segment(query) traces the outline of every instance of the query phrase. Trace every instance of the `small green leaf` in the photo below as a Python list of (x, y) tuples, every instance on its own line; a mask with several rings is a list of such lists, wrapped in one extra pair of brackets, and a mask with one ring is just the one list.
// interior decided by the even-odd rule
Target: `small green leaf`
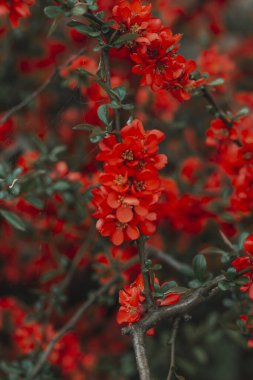
[(154, 271), (157, 271), (162, 269), (162, 265), (160, 264), (157, 264), (153, 265), (151, 269)]
[(85, 4), (79, 4), (75, 6), (74, 6), (71, 11), (72, 15), (77, 16), (81, 16), (85, 14), (87, 10), (87, 5)]
[(63, 13), (63, 11), (61, 7), (55, 6), (48, 6), (44, 8), (44, 12), (47, 17), (51, 18), (55, 18), (61, 14)]
[(242, 277), (237, 278), (235, 282), (237, 284), (235, 285), (239, 285), (240, 286), (249, 284), (249, 278), (245, 276), (240, 276)]
[(89, 124), (79, 124), (75, 126), (71, 129), (76, 130), (82, 130), (91, 132), (96, 126)]
[(25, 231), (26, 230), (26, 226), (22, 219), (19, 216), (12, 212), (5, 210), (0, 210), (0, 213), (5, 220), (15, 228), (21, 231)]
[(199, 280), (203, 280), (206, 274), (207, 267), (207, 263), (204, 255), (200, 254), (199, 254), (195, 256), (193, 260), (193, 266), (194, 272), (196, 276)]
[(229, 282), (224, 280), (225, 281), (220, 281), (218, 284), (219, 289), (223, 291), (226, 291), (230, 289), (231, 287), (230, 283)]
[(248, 115), (250, 111), (249, 108), (245, 107), (243, 108), (237, 112), (237, 113), (235, 117), (236, 119), (240, 117)]
[(106, 133), (107, 132), (103, 130), (99, 127), (95, 127), (97, 128), (94, 128), (90, 136), (90, 140), (92, 143), (96, 143), (103, 139), (105, 137)]
[(230, 267), (225, 274), (226, 279), (229, 281), (233, 281), (235, 278), (237, 274), (237, 272), (235, 268), (231, 267)]
[(109, 125), (109, 119), (108, 110), (106, 105), (101, 105), (98, 109), (97, 113), (99, 118), (104, 124)]
[(119, 97), (122, 102), (126, 96), (126, 88), (123, 86), (119, 86), (114, 88), (113, 89), (113, 90)]
[(223, 85), (225, 81), (224, 80), (223, 78), (218, 78), (214, 80), (213, 81), (208, 83), (208, 86), (218, 86)]
[(119, 47), (128, 42), (131, 41), (135, 40), (138, 36), (138, 34), (134, 33), (127, 33), (121, 36), (115, 41), (114, 40), (113, 46), (115, 46)]
[(29, 196), (25, 197), (25, 200), (29, 203), (36, 208), (42, 210), (44, 206), (44, 202), (40, 199), (34, 196)]
[(191, 280), (188, 285), (189, 285), (189, 287), (193, 289), (197, 289), (197, 288), (201, 287), (202, 283), (197, 279), (193, 279), (195, 280)]
[(73, 20), (68, 23), (68, 26), (72, 27), (80, 33), (86, 35), (90, 36), (91, 37), (98, 37), (101, 33), (101, 31), (94, 28), (88, 25), (86, 25), (77, 21)]
[(246, 238), (250, 235), (248, 232), (242, 232), (244, 233), (240, 234), (238, 241), (238, 249), (240, 250), (244, 248), (244, 242)]
[(177, 283), (175, 281), (171, 281), (166, 283), (162, 286), (162, 290), (165, 294), (166, 293), (171, 289), (177, 287)]
[(66, 181), (61, 180), (57, 182), (53, 185), (53, 190), (56, 191), (65, 191), (70, 189), (70, 183)]

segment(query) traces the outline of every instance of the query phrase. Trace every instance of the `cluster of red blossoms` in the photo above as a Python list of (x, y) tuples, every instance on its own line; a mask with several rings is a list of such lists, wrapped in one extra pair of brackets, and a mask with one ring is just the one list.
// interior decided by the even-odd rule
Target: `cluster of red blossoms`
[[(242, 257), (238, 257), (232, 262), (232, 266), (236, 269), (237, 272), (243, 272), (243, 276), (249, 281), (246, 284), (241, 286), (240, 289), (243, 292), (248, 292), (249, 299), (253, 300), (253, 235), (251, 234), (245, 239), (244, 244), (244, 249), (248, 256)], [(241, 315), (240, 318), (245, 324), (245, 328), (253, 334), (252, 314), (248, 315)], [(248, 346), (253, 348), (253, 337), (248, 340)]]
[[(119, 324), (128, 323), (134, 323), (143, 317), (145, 312), (145, 308), (143, 304), (145, 302), (144, 289), (143, 278), (141, 274), (140, 274), (133, 283), (127, 286), (119, 292), (119, 299), (120, 307), (117, 316), (117, 321)], [(176, 304), (181, 299), (181, 295), (179, 293), (171, 291), (164, 296), (164, 299), (159, 299), (155, 302), (160, 306), (167, 306)], [(155, 283), (159, 284), (158, 278), (155, 278)]]
[(135, 64), (132, 70), (134, 73), (142, 76), (141, 85), (149, 85), (155, 91), (163, 89), (170, 91), (172, 95), (180, 101), (188, 100), (191, 96), (190, 93), (205, 82), (203, 78), (196, 80), (192, 79), (191, 74), (196, 70), (196, 63), (192, 60), (187, 60), (181, 55), (177, 53), (179, 46), (178, 44), (181, 38), (181, 34), (173, 34), (170, 28), (163, 26), (160, 19), (152, 17), (151, 12), (151, 4), (143, 5), (140, 0), (135, 0), (130, 2), (123, 0), (113, 8), (113, 20), (117, 22), (116, 27), (123, 33), (134, 33), (138, 36), (134, 41), (127, 44), (131, 52), (131, 58)]
[[(55, 335), (55, 331), (52, 325), (49, 324), (45, 326), (35, 321), (27, 320), (27, 315), (23, 308), (14, 298), (9, 297), (5, 297), (0, 299), (0, 328), (2, 329), (8, 319), (9, 325), (11, 322), (11, 330), (10, 334), (13, 339), (13, 342), (18, 353), (23, 354), (29, 354), (36, 349), (41, 348), (45, 349)], [(75, 368), (83, 359), (83, 355), (80, 350), (77, 336), (73, 333), (69, 332), (56, 344), (49, 357), (50, 363), (59, 367), (65, 373), (67, 373)]]
[(1, 0), (0, 3), (0, 19), (1, 17), (2, 16), (9, 15), (9, 19), (11, 24), (13, 28), (17, 28), (19, 25), (20, 18), (26, 18), (30, 16), (30, 7), (35, 4), (35, 0), (5, 0)]
[(96, 159), (104, 162), (104, 172), (100, 174), (99, 180), (102, 186), (93, 190), (93, 203), (97, 210), (94, 215), (98, 219), (97, 224), (97, 228), (102, 236), (109, 236), (113, 244), (118, 245), (122, 244), (125, 240), (135, 240), (139, 238), (140, 234), (150, 235), (154, 233), (156, 229), (156, 222), (157, 218), (156, 207), (162, 190), (158, 174), (158, 170), (162, 169), (167, 162), (166, 156), (162, 154), (158, 154), (158, 145), (164, 138), (164, 134), (158, 130), (153, 130), (145, 131), (143, 125), (137, 118), (131, 123), (120, 130), (121, 142), (117, 142), (115, 135), (110, 135), (104, 138), (100, 143), (100, 152)]

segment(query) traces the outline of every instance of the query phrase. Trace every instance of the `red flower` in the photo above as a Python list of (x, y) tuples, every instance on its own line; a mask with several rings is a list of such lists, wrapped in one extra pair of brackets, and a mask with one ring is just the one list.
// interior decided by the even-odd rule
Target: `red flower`
[[(127, 286), (119, 292), (119, 301), (120, 305), (121, 305), (117, 314), (117, 321), (119, 324), (126, 323), (134, 323), (141, 319), (145, 313), (145, 309), (143, 303), (145, 300), (145, 296), (143, 295), (144, 289), (143, 279), (141, 273), (137, 278), (132, 284)], [(175, 292), (171, 292), (165, 295), (164, 299), (157, 299), (156, 301), (157, 305), (162, 306), (167, 306), (176, 304), (181, 298), (181, 294)], [(158, 280), (155, 276), (154, 282), (159, 284)], [(154, 331), (150, 330), (151, 336)]]
[(253, 234), (250, 235), (245, 239), (244, 244), (244, 248), (247, 253), (251, 256), (253, 256)]
[(20, 18), (26, 18), (30, 16), (30, 11), (29, 7), (31, 7), (35, 2), (35, 0), (13, 0), (9, 2), (6, 2), (6, 0), (1, 0), (0, 3), (0, 17), (3, 15), (9, 15), (10, 22), (13, 28), (17, 28), (19, 25)]
[(147, 235), (155, 233), (157, 216), (156, 211), (156, 205), (158, 201), (162, 190), (157, 171), (164, 166), (167, 161), (166, 156), (158, 154), (158, 144), (164, 139), (164, 134), (157, 130), (145, 131), (142, 124), (139, 120), (135, 120), (130, 124), (125, 126), (120, 132), (122, 141), (115, 144), (115, 138), (111, 136), (106, 137), (100, 144), (101, 151), (96, 159), (105, 161), (104, 167), (104, 171), (99, 177), (102, 186), (98, 189), (93, 189), (93, 203), (97, 209), (93, 216), (98, 217), (97, 228), (102, 236), (109, 236), (112, 242), (116, 245), (120, 245), (126, 240), (135, 240), (139, 238), (140, 231)]

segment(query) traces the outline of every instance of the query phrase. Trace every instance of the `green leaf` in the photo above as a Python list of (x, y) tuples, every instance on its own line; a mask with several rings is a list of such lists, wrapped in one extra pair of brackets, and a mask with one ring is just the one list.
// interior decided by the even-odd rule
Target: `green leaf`
[(230, 289), (231, 287), (230, 283), (229, 282), (224, 280), (225, 281), (220, 281), (218, 284), (219, 289), (223, 291), (226, 291)]
[(237, 286), (238, 285), (240, 286), (245, 285), (249, 283), (249, 278), (245, 276), (240, 276), (242, 277), (237, 278), (235, 282)]
[(201, 287), (202, 283), (197, 279), (193, 279), (195, 280), (191, 280), (188, 285), (189, 285), (189, 287), (193, 289), (197, 289), (197, 288)]
[(55, 6), (48, 6), (44, 8), (44, 12), (47, 17), (51, 18), (55, 18), (61, 14), (63, 13), (63, 11), (61, 7)]
[(230, 267), (225, 274), (226, 279), (229, 281), (233, 281), (235, 278), (237, 274), (237, 272), (235, 268), (231, 267)]
[(119, 86), (114, 88), (113, 87), (113, 91), (117, 94), (121, 101), (123, 101), (126, 96), (126, 88), (123, 86)]
[(80, 33), (86, 35), (90, 36), (91, 37), (98, 37), (101, 33), (101, 31), (94, 28), (88, 25), (86, 25), (77, 21), (73, 20), (68, 23), (68, 26), (72, 27)]
[(243, 108), (237, 112), (236, 116), (235, 117), (236, 119), (242, 116), (244, 116), (248, 115), (250, 111), (249, 108), (245, 107)]
[(162, 265), (160, 264), (157, 264), (153, 265), (151, 269), (154, 271), (157, 271), (162, 269)]
[(193, 266), (194, 272), (196, 276), (199, 280), (203, 280), (206, 274), (207, 268), (207, 263), (204, 255), (200, 254), (199, 254), (195, 256), (193, 260)]
[(113, 46), (115, 46), (119, 47), (128, 42), (131, 41), (135, 40), (138, 36), (138, 34), (136, 33), (127, 33), (121, 36), (115, 41), (113, 42)]
[(25, 197), (25, 200), (36, 208), (39, 209), (43, 209), (44, 205), (44, 202), (40, 199), (34, 196), (29, 196)]
[(106, 105), (101, 105), (98, 109), (97, 113), (99, 118), (104, 124), (109, 125), (109, 119), (108, 110)]
[(95, 127), (97, 128), (94, 128), (90, 136), (90, 140), (92, 143), (96, 143), (103, 139), (105, 137), (106, 133), (107, 132), (103, 130), (99, 127)]
[(167, 283), (165, 283), (162, 287), (162, 289), (163, 293), (167, 293), (170, 289), (177, 287), (177, 283), (175, 281), (171, 281)]
[(96, 126), (89, 124), (79, 124), (75, 126), (71, 129), (76, 130), (82, 130), (91, 132)]
[(240, 234), (238, 241), (238, 249), (240, 250), (244, 248), (244, 242), (246, 238), (250, 235), (248, 232), (242, 232), (244, 233)]
[(22, 219), (19, 216), (12, 212), (5, 210), (0, 210), (0, 213), (5, 220), (15, 228), (21, 231), (25, 231), (26, 230), (26, 226)]
[(56, 191), (65, 191), (70, 189), (70, 183), (66, 181), (61, 180), (57, 182), (53, 185), (53, 190)]
[(81, 16), (85, 14), (87, 10), (87, 5), (85, 4), (79, 4), (75, 6), (74, 7), (71, 11), (72, 15), (77, 16)]
[(208, 83), (208, 86), (219, 86), (224, 84), (225, 82), (223, 78), (218, 78), (214, 80), (213, 81)]

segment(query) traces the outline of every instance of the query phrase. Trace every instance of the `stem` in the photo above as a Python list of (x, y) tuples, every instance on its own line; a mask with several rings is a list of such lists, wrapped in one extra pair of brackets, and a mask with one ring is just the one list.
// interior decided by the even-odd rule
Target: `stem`
[(150, 279), (150, 274), (146, 267), (147, 255), (147, 251), (145, 248), (145, 238), (141, 235), (137, 242), (138, 246), (138, 251), (140, 260), (142, 276), (143, 276), (144, 288), (144, 292), (147, 304), (148, 309), (152, 309), (154, 305), (152, 294), (151, 284)]
[(203, 96), (210, 105), (215, 112), (216, 113), (217, 113), (219, 118), (230, 128), (233, 126), (233, 122), (227, 118), (224, 112), (217, 104), (212, 96), (208, 90), (206, 86), (204, 86), (202, 90)]
[(146, 352), (144, 338), (144, 334), (142, 330), (137, 328), (138, 329), (134, 328), (132, 331), (132, 337), (135, 354), (140, 380), (151, 380), (150, 373), (150, 371)]
[(52, 81), (58, 74), (61, 69), (65, 67), (73, 61), (79, 56), (84, 53), (85, 49), (83, 48), (75, 55), (69, 59), (62, 65), (58, 66), (54, 71), (38, 88), (19, 103), (11, 108), (4, 114), (0, 120), (0, 123), (5, 123), (8, 119), (11, 116), (18, 111), (23, 108), (27, 105), (39, 95)]
[[(109, 89), (112, 90), (111, 83), (110, 68), (109, 53), (110, 49), (107, 47), (105, 47), (102, 51), (102, 60), (104, 68), (105, 76), (105, 81)], [(115, 117), (115, 125), (116, 133), (119, 141), (120, 135), (121, 124), (120, 119), (120, 110), (118, 109), (114, 109)]]
[(180, 321), (180, 318), (176, 318), (173, 325), (172, 333), (170, 341), (171, 351), (171, 355), (170, 366), (168, 375), (167, 380), (172, 380), (174, 372), (175, 364), (175, 357), (176, 339)]

